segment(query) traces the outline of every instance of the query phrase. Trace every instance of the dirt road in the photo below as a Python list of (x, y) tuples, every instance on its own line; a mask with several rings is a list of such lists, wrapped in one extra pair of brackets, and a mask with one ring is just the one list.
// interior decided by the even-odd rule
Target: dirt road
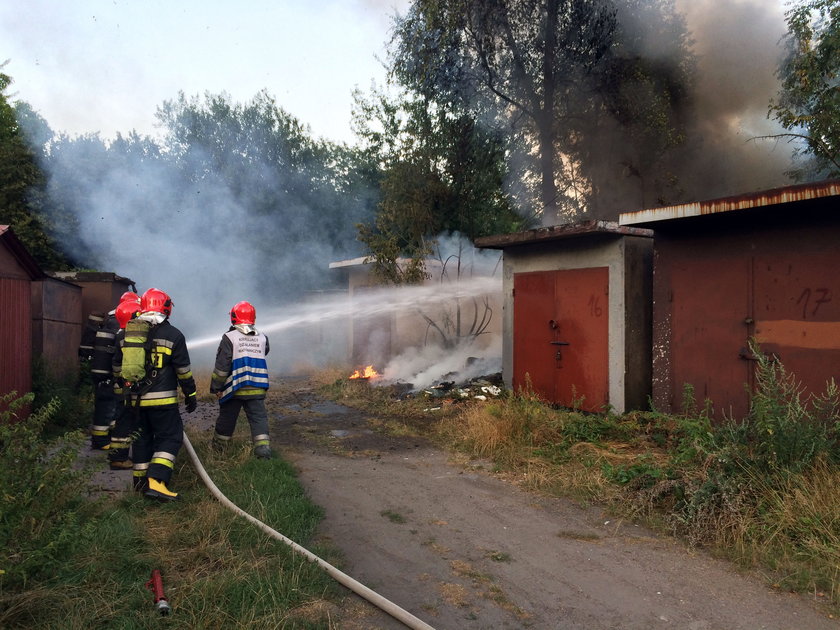
[[(300, 480), (314, 501), (327, 511), (319, 534), (344, 552), (343, 571), (439, 630), (525, 628), (574, 630), (675, 628), (696, 630), (777, 629), (836, 630), (840, 625), (810, 598), (772, 591), (762, 580), (740, 574), (731, 566), (632, 524), (613, 521), (598, 509), (584, 509), (568, 501), (535, 496), (493, 476), (485, 464), (455, 465), (446, 454), (414, 437), (392, 437), (374, 430), (363, 413), (319, 399), (303, 380), (286, 387), (272, 403), (272, 441), (300, 471)], [(403, 628), (402, 624), (360, 600), (352, 606), (352, 619), (342, 619), (341, 628)]]

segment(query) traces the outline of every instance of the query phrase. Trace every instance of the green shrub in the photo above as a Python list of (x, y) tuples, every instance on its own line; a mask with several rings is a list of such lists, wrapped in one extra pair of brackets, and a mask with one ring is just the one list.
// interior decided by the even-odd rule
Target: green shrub
[(630, 465), (616, 465), (606, 462), (602, 465), (604, 476), (612, 482), (621, 485), (631, 485), (635, 488), (648, 488), (660, 481), (669, 477), (670, 473), (662, 468), (650, 456), (641, 456)]
[(25, 584), (28, 580), (49, 575), (73, 541), (78, 528), (83, 472), (72, 467), (84, 436), (78, 431), (50, 441), (42, 439), (43, 428), (54, 416), (59, 406), (57, 399), (50, 401), (24, 418), (20, 412), (33, 402), (34, 394), (19, 397), (13, 392), (0, 398), (0, 407), (8, 406), (8, 410), (0, 412), (0, 550), (0, 592)]
[(49, 404), (57, 404), (61, 413), (51, 413), (44, 427), (45, 434), (54, 436), (59, 435), (69, 430), (84, 429), (90, 424), (93, 404), (93, 389), (89, 368), (85, 366), (62, 377), (52, 375), (46, 367), (43, 359), (37, 359), (33, 366), (33, 409), (36, 411)]
[[(832, 427), (821, 418), (815, 416), (813, 406), (809, 407), (802, 394), (803, 389), (794, 376), (786, 371), (782, 363), (756, 351), (758, 359), (756, 374), (757, 388), (751, 400), (750, 412), (745, 422), (750, 429), (749, 459), (752, 464), (767, 471), (784, 470), (797, 472), (806, 469), (821, 455), (829, 451), (833, 440), (831, 435)], [(829, 399), (819, 398), (831, 407), (836, 399), (836, 392), (826, 394)]]

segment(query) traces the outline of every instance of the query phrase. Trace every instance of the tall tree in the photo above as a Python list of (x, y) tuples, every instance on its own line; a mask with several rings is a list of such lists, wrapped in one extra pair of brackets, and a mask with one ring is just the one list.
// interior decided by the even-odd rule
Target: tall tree
[(42, 211), (45, 177), (38, 165), (37, 156), (27, 140), (18, 119), (26, 116), (33, 120), (37, 118), (43, 129), (46, 125), (28, 105), (19, 103), (14, 106), (9, 102), (6, 92), (12, 82), (12, 78), (0, 71), (0, 224), (10, 224), (19, 238), (42, 267), (51, 270), (68, 268), (68, 261), (59, 249), (48, 231)]
[(770, 105), (770, 114), (789, 130), (789, 137), (804, 140), (804, 147), (799, 153), (813, 158), (813, 164), (793, 174), (800, 179), (813, 176), (840, 176), (840, 0), (809, 0), (797, 2), (786, 14), (787, 30), (787, 53), (777, 73), (782, 83), (780, 94)]
[[(633, 175), (649, 199), (667, 194), (668, 177), (656, 177), (666, 151), (679, 142), (679, 107), (689, 69), (685, 29), (670, 0), (653, 3), (636, 0), (454, 0), (443, 4), (434, 0), (415, 0), (404, 18), (397, 21), (392, 68), (399, 81), (422, 94), (459, 103), (483, 119), (493, 107), (527, 146), (536, 149), (533, 171), (538, 183), (539, 200), (545, 225), (584, 215), (597, 216), (620, 210), (605, 202), (619, 175)], [(664, 49), (653, 54), (641, 33), (654, 31)], [(665, 52), (675, 57), (673, 62), (657, 62)], [(628, 205), (642, 205), (646, 200), (637, 192), (638, 202)], [(646, 147), (646, 154), (638, 156), (638, 147)], [(628, 209), (625, 198), (621, 210)]]
[(513, 231), (526, 223), (514, 210), (504, 187), (506, 175), (504, 139), (476, 122), (474, 117), (446, 103), (434, 102), (421, 95), (404, 93), (394, 99), (375, 90), (370, 101), (357, 92), (356, 131), (366, 148), (382, 166), (381, 199), (374, 222), (359, 226), (360, 240), (367, 245), (376, 273), (384, 280), (395, 283), (419, 281), (425, 274), (425, 259), (432, 253), (436, 236), (443, 233), (458, 233), (470, 240), (482, 235)]

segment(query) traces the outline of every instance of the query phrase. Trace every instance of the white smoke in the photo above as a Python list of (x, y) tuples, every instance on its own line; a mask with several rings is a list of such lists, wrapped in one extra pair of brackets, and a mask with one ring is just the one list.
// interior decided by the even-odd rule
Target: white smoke
[(484, 339), (480, 338), (471, 343), (460, 344), (452, 350), (438, 345), (408, 349), (388, 362), (382, 371), (382, 384), (399, 383), (411, 384), (415, 390), (424, 389), (443, 381), (459, 384), (475, 378), (500, 372), (502, 368), (502, 349), (501, 336), (493, 333)]

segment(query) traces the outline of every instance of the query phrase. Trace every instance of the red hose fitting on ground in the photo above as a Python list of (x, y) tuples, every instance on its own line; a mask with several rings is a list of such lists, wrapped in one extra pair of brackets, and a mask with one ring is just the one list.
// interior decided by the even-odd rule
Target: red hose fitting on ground
[(162, 615), (168, 615), (170, 611), (170, 607), (164, 593), (162, 578), (159, 570), (156, 569), (152, 571), (150, 580), (146, 584), (146, 588), (153, 592), (153, 600), (158, 611)]

